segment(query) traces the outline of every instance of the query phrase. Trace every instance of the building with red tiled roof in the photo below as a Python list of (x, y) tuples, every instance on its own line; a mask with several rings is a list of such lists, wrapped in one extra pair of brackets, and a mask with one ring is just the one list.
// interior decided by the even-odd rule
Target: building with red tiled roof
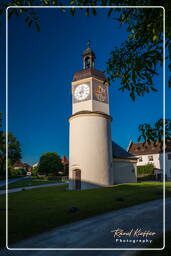
[(32, 167), (31, 165), (30, 167), (30, 165), (26, 163), (22, 163), (21, 161), (16, 161), (18, 162), (14, 163), (13, 168), (16, 169), (24, 169), (22, 170), (26, 171), (27, 175), (31, 175)]
[[(150, 163), (154, 165), (154, 170), (157, 175), (163, 175), (163, 148), (162, 144), (157, 141), (158, 142), (144, 143), (136, 143), (130, 142), (129, 146), (128, 147), (128, 152), (139, 158), (138, 159), (137, 166), (142, 166)], [(167, 141), (166, 143), (165, 152), (166, 152), (165, 157), (165, 170), (166, 178), (171, 179), (171, 141)]]
[(69, 161), (66, 156), (63, 156), (61, 159), (61, 161), (64, 165), (69, 164)]

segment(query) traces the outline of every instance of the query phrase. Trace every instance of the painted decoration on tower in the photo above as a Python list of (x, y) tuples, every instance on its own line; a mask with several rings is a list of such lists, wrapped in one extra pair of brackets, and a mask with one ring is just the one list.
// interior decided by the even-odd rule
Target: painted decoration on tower
[(108, 103), (108, 90), (107, 86), (102, 83), (98, 82), (93, 82), (93, 99), (104, 103)]

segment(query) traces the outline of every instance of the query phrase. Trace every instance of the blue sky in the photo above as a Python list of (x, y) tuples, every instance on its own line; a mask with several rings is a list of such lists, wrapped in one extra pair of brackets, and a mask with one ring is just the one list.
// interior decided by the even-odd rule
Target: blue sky
[[(81, 55), (86, 47), (87, 39), (91, 40), (92, 48), (96, 55), (96, 59), (95, 68), (102, 71), (105, 70), (107, 60), (113, 47), (118, 46), (126, 39), (128, 35), (124, 26), (118, 29), (118, 24), (113, 18), (107, 18), (104, 10), (98, 10), (98, 16), (87, 17), (83, 15), (84, 11), (77, 11), (74, 17), (63, 13), (59, 10), (55, 9), (40, 9), (36, 10), (40, 17), (41, 32), (37, 32), (32, 28), (28, 28), (22, 17), (16, 18), (12, 18), (9, 23), (9, 128), (21, 143), (23, 156), (23, 161), (27, 162), (31, 164), (37, 162), (40, 156), (45, 152), (56, 152), (60, 155), (68, 155), (69, 127), (68, 118), (71, 114), (71, 83), (74, 73), (82, 68), (82, 60)], [(130, 139), (136, 142), (138, 137), (138, 125), (145, 122), (152, 124), (162, 116), (162, 106), (163, 102), (162, 87), (162, 69), (159, 68), (160, 76), (156, 76), (155, 81), (157, 87), (159, 91), (139, 98), (134, 102), (130, 99), (128, 92), (121, 93), (118, 89), (120, 85), (118, 80), (110, 85), (110, 113), (113, 118), (112, 127), (112, 138), (126, 149)], [(5, 107), (5, 32), (4, 27), (0, 39), (1, 52), (0, 69), (1, 81), (3, 85), (0, 92), (0, 109), (3, 113), (4, 119)], [(171, 91), (166, 88), (167, 95), (166, 100), (166, 116), (171, 117), (171, 110), (168, 100), (171, 96)]]

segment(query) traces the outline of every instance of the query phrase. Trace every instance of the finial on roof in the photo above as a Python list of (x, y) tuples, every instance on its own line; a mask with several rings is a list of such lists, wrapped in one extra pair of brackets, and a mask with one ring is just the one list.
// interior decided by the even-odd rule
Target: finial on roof
[(87, 45), (89, 49), (90, 47), (90, 40), (88, 40)]

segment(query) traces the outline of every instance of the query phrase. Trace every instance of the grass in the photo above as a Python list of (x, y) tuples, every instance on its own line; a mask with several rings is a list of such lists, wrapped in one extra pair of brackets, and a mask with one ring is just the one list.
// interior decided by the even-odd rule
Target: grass
[[(8, 187), (9, 189), (16, 188), (24, 187), (29, 186), (33, 186), (47, 184), (56, 183), (59, 181), (55, 180), (49, 180), (44, 178), (30, 177), (30, 178), (23, 180), (17, 181), (8, 185)], [(1, 190), (5, 190), (6, 187), (5, 186), (1, 186), (0, 189)]]
[[(162, 183), (158, 182), (150, 182), (146, 183), (122, 184), (111, 187), (79, 191), (66, 191), (67, 185), (64, 185), (28, 190), (9, 194), (9, 244), (42, 232), (47, 231), (55, 227), (76, 221), (107, 212), (152, 200), (162, 198)], [(5, 206), (1, 211), (3, 227), (5, 233)], [(167, 182), (166, 185), (167, 196), (171, 196), (171, 183)], [(79, 210), (74, 213), (69, 213), (67, 209), (71, 206), (76, 206)], [(1, 194), (0, 199), (1, 208), (5, 203), (5, 196)], [(118, 198), (122, 198), (122, 200), (118, 200)]]
[[(164, 249), (165, 250), (160, 251), (154, 250), (148, 251), (144, 251), (138, 252), (137, 251), (136, 256), (149, 256), (149, 252), (150, 252), (150, 256), (152, 256), (171, 255), (171, 231), (167, 231), (169, 232), (166, 232), (166, 245)], [(151, 245), (150, 248), (162, 248), (163, 246), (163, 237), (164, 236), (160, 237), (154, 240)]]

